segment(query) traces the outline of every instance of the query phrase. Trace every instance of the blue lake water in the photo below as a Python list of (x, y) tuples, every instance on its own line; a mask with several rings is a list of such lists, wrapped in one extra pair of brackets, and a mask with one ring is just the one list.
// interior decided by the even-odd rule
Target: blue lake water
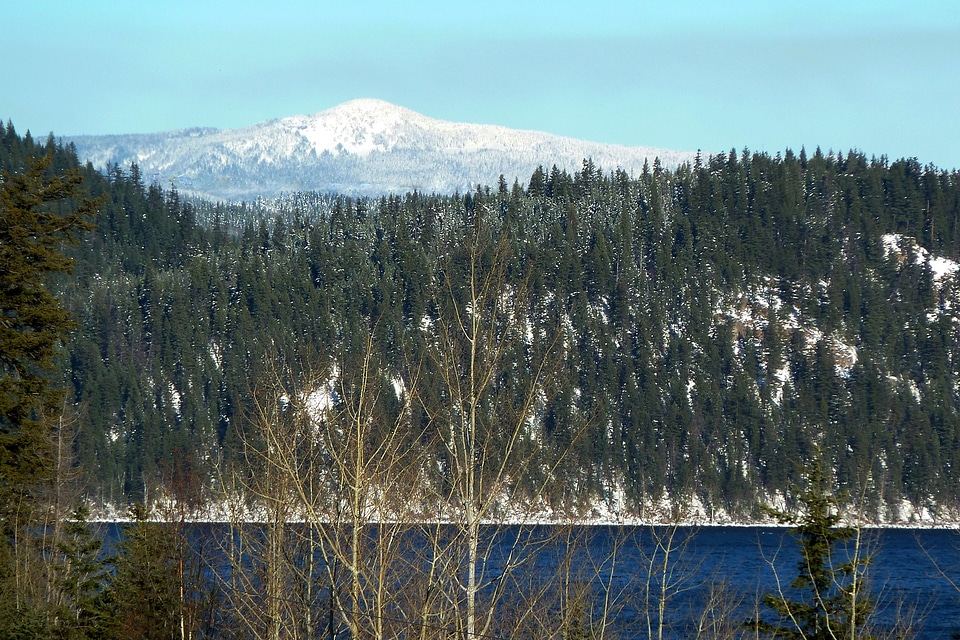
[[(798, 547), (789, 529), (765, 527), (703, 527), (678, 530), (668, 568), (665, 624), (672, 638), (692, 638), (703, 618), (710, 593), (723, 586), (720, 608), (714, 612), (737, 624), (756, 615), (761, 595), (776, 591), (778, 575), (785, 593), (789, 594), (789, 583), (797, 575)], [(889, 633), (899, 625), (908, 625), (909, 637), (923, 639), (960, 638), (960, 591), (955, 585), (960, 583), (960, 536), (956, 530), (864, 529), (861, 538), (872, 561), (866, 573), (870, 597), (875, 601), (875, 611), (869, 620), (879, 633)], [(590, 554), (589, 573), (611, 585), (621, 604), (614, 627), (622, 627), (624, 637), (647, 638), (647, 613), (657, 604), (668, 528), (634, 527), (627, 530), (617, 527), (593, 527), (581, 554)], [(654, 570), (654, 599), (647, 598), (645, 589), (651, 565)], [(599, 560), (609, 569), (616, 548), (616, 566), (609, 572), (595, 570)], [(593, 588), (595, 597), (607, 592)], [(837, 552), (837, 559), (844, 559), (842, 550)], [(551, 570), (547, 562), (542, 570)]]
[[(873, 561), (867, 570), (869, 592), (877, 605), (872, 621), (882, 630), (890, 630), (898, 622), (912, 622), (913, 637), (926, 639), (960, 637), (960, 593), (954, 585), (960, 580), (960, 535), (953, 530), (868, 529), (864, 531), (864, 538)], [(788, 530), (780, 528), (738, 527), (710, 527), (694, 530), (684, 560), (696, 568), (694, 583), (701, 582), (687, 595), (691, 601), (703, 601), (703, 591), (713, 584), (726, 583), (742, 600), (737, 612), (744, 618), (754, 615), (758, 594), (773, 592), (777, 586), (777, 573), (785, 588), (797, 573), (798, 552), (796, 543)], [(649, 536), (643, 536), (647, 543), (636, 548), (650, 547)]]
[[(730, 630), (764, 609), (757, 605), (762, 595), (776, 590), (778, 576), (785, 590), (797, 573), (798, 549), (789, 529), (765, 527), (712, 527), (675, 529), (669, 561), (664, 565), (663, 550), (671, 529), (659, 527), (592, 527), (577, 527), (563, 534), (551, 527), (487, 529), (481, 549), (483, 578), (488, 585), (496, 585), (501, 575), (510, 582), (505, 598), (564, 574), (593, 600), (587, 619), (609, 603), (612, 637), (645, 639), (658, 621), (655, 612), (666, 565), (665, 627), (669, 638), (693, 638), (699, 626), (723, 619)], [(960, 534), (955, 530), (865, 529), (863, 538), (873, 560), (867, 571), (869, 591), (877, 607), (870, 620), (880, 633), (891, 631), (898, 623), (911, 622), (909, 636), (923, 640), (960, 638), (960, 574)], [(229, 530), (227, 525), (190, 524), (195, 539), (222, 537)], [(709, 597), (722, 590), (713, 613), (706, 614)], [(108, 538), (116, 540), (119, 524), (108, 527)], [(411, 553), (423, 546), (413, 533)], [(570, 538), (576, 539), (574, 553), (567, 552)], [(507, 573), (508, 557), (516, 569)]]

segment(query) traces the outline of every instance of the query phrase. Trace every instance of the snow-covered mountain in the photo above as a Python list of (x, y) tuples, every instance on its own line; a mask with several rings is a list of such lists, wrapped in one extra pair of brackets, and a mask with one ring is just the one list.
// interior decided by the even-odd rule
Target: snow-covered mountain
[(636, 175), (657, 156), (666, 169), (693, 158), (694, 153), (594, 143), (539, 132), (515, 130), (497, 126), (453, 123), (434, 119), (380, 100), (360, 98), (316, 114), (268, 121), (239, 129), (193, 128), (165, 133), (67, 137), (63, 141), (75, 143), (80, 159), (102, 168), (112, 163), (126, 169), (135, 162), (146, 180), (176, 186), (181, 192), (221, 200), (253, 199), (258, 196), (271, 197), (295, 191), (334, 191), (347, 194), (376, 195), (412, 191), (450, 193), (472, 189), (478, 184), (495, 185), (499, 176), (525, 183), (538, 165), (576, 171), (587, 157), (606, 171), (617, 167)]

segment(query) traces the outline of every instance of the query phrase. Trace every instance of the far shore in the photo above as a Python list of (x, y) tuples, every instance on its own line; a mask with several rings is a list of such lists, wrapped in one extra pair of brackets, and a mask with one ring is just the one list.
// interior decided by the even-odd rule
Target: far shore
[[(702, 528), (749, 528), (792, 529), (793, 525), (780, 523), (774, 520), (728, 521), (686, 519), (675, 521), (632, 519), (577, 519), (564, 520), (531, 518), (526, 520), (521, 519), (489, 520), (482, 523), (483, 527), (503, 526), (508, 527), (528, 526), (559, 527), (569, 526), (582, 528), (589, 527), (672, 527), (697, 529)], [(843, 525), (874, 530), (892, 529), (915, 530), (956, 530), (960, 534), (960, 521), (954, 520), (897, 522), (850, 522)], [(235, 519), (219, 517), (166, 517), (154, 515), (149, 522), (174, 524), (181, 523), (197, 525), (266, 524), (266, 519), (250, 518)], [(426, 519), (405, 521), (369, 519), (364, 524), (368, 526), (404, 524), (408, 526), (458, 526), (459, 522), (452, 519)], [(135, 522), (128, 516), (102, 514), (88, 520), (93, 524), (125, 524)], [(290, 525), (307, 525), (309, 520), (293, 518), (286, 521)], [(325, 520), (314, 524), (322, 525), (347, 524), (346, 521)]]

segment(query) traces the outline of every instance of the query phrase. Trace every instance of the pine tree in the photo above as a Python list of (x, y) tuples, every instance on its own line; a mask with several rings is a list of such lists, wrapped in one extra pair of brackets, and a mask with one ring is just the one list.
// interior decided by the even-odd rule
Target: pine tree
[(180, 635), (179, 622), (181, 610), (177, 573), (175, 532), (161, 522), (151, 522), (151, 512), (139, 502), (129, 511), (134, 521), (124, 528), (123, 538), (118, 547), (118, 554), (115, 560), (116, 569), (110, 584), (103, 594), (101, 608), (104, 618), (104, 628), (107, 637), (144, 640), (167, 640)]
[(819, 462), (815, 462), (806, 471), (806, 488), (800, 492), (798, 498), (801, 509), (799, 514), (776, 510), (770, 512), (780, 523), (794, 525), (793, 531), (800, 549), (797, 577), (791, 582), (791, 588), (803, 595), (803, 599), (791, 600), (781, 591), (763, 596), (763, 604), (775, 614), (775, 622), (762, 617), (746, 621), (747, 627), (765, 636), (798, 640), (834, 640), (838, 638), (870, 638), (864, 628), (873, 609), (873, 604), (866, 592), (864, 572), (872, 559), (862, 554), (858, 528), (850, 526), (841, 526), (842, 516), (839, 497), (831, 489), (828, 478)]
[(81, 174), (74, 172), (51, 176), (52, 151), (40, 160), (30, 161), (25, 171), (12, 175), (4, 170), (0, 184), (0, 635), (14, 633), (5, 623), (9, 618), (16, 627), (30, 617), (28, 610), (41, 604), (25, 590), (29, 572), (22, 561), (31, 537), (26, 532), (37, 503), (37, 490), (53, 476), (53, 439), (49, 437), (60, 408), (61, 393), (50, 383), (59, 348), (73, 325), (66, 307), (49, 289), (53, 276), (71, 271), (72, 261), (62, 253), (62, 244), (74, 241), (79, 233), (91, 227), (89, 220), (99, 203), (82, 197)]
[(106, 565), (99, 557), (103, 541), (91, 531), (88, 523), (89, 509), (85, 503), (81, 503), (72, 512), (65, 529), (65, 536), (58, 549), (62, 555), (63, 569), (57, 585), (63, 595), (66, 614), (61, 622), (61, 635), (68, 638), (95, 638), (99, 629), (99, 599), (106, 581)]
[[(75, 239), (77, 233), (90, 228), (89, 218), (97, 204), (86, 199), (76, 207), (65, 201), (80, 196), (80, 178), (75, 172), (62, 177), (49, 177), (45, 174), (53, 159), (49, 154), (22, 173), (12, 176), (5, 172), (0, 187), (0, 344), (0, 471), (2, 499), (0, 515), (6, 516), (11, 492), (17, 492), (17, 485), (44, 473), (45, 447), (42, 441), (42, 419), (56, 410), (59, 394), (51, 388), (49, 379), (57, 349), (73, 325), (65, 306), (47, 289), (52, 275), (71, 271), (72, 261), (60, 251), (61, 244)], [(66, 204), (66, 212), (56, 211), (59, 204)]]

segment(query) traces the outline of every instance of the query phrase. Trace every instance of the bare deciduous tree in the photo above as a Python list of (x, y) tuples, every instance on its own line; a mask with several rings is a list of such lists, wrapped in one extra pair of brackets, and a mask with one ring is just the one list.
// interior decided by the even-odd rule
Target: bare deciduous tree
[[(547, 399), (548, 379), (561, 360), (559, 328), (538, 326), (530, 320), (529, 274), (522, 272), (508, 228), (497, 229), (478, 197), (464, 224), (453, 232), (436, 270), (437, 278), (433, 298), (433, 340), (428, 348), (434, 371), (439, 380), (440, 397), (424, 407), (443, 444), (437, 501), (444, 506), (456, 535), (442, 551), (455, 561), (445, 567), (451, 613), (466, 639), (488, 635), (496, 619), (504, 619), (497, 606), (509, 581), (507, 577), (529, 559), (529, 551), (520, 547), (529, 540), (521, 528), (505, 534), (492, 529), (482, 535), (483, 525), (511, 520), (515, 525), (536, 522), (556, 462), (549, 454), (541, 431), (542, 411)], [(488, 574), (486, 560), (496, 549), (508, 549), (495, 575)], [(511, 543), (497, 538), (504, 535), (516, 537)]]

